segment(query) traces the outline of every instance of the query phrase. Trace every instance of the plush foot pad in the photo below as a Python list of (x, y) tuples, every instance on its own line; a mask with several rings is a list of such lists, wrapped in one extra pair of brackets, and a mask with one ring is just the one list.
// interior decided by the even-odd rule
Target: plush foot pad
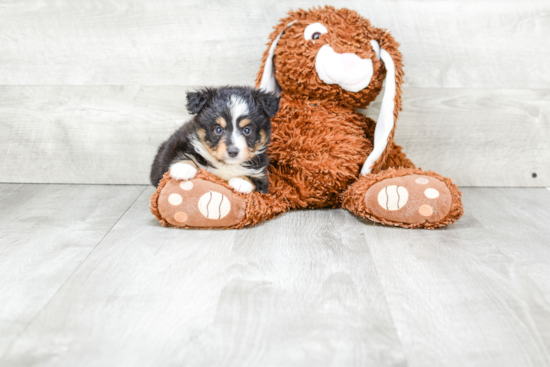
[(172, 179), (166, 183), (162, 190), (158, 199), (158, 210), (163, 219), (173, 226), (180, 227), (209, 227), (213, 228), (230, 226), (238, 223), (244, 218), (245, 214), (246, 203), (244, 199), (236, 195), (230, 190), (220, 185), (201, 179), (195, 179), (188, 181), (179, 181)]
[(427, 222), (437, 222), (443, 219), (449, 212), (451, 208), (452, 198), (449, 190), (445, 183), (433, 177), (413, 174), (401, 177), (389, 178), (375, 184), (368, 190), (365, 196), (365, 200), (367, 207), (371, 213), (377, 217), (391, 222), (411, 224), (419, 224)]

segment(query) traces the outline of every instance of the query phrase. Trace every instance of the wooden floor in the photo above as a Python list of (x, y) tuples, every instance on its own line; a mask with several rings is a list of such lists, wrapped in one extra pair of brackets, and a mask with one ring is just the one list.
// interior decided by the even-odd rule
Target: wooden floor
[(152, 186), (2, 184), (0, 188), (0, 366), (448, 366), (550, 366), (550, 191), (543, 188), (463, 188), (466, 214), (459, 223), (439, 231), (409, 230), (364, 223), (342, 209), (292, 212), (252, 229), (226, 231), (169, 229), (159, 226), (147, 209)]

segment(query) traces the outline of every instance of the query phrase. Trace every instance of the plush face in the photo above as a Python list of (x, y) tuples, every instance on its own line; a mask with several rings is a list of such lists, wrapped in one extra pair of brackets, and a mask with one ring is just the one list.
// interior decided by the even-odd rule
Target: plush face
[[(371, 26), (370, 22), (355, 12), (347, 9), (335, 9), (331, 6), (306, 11), (302, 10), (290, 12), (288, 17), (283, 19), (271, 36), (272, 43), (279, 34), (281, 34), (273, 53), (273, 63), (276, 81), (282, 90), (289, 94), (306, 96), (310, 99), (333, 101), (349, 107), (366, 107), (380, 92), (387, 71), (380, 59), (380, 46), (390, 53), (401, 76), (401, 56), (397, 50), (397, 43), (385, 31)], [(269, 62), (268, 55), (264, 54), (264, 63)]]
[(206, 89), (196, 92), (188, 93), (187, 98), (188, 102), (187, 107), (189, 112), (196, 115), (194, 120), (198, 146), (196, 148), (206, 151), (206, 157), (230, 165), (238, 165), (251, 160), (258, 154), (265, 152), (270, 137), (271, 129), (270, 118), (278, 111), (278, 98), (272, 94), (243, 87), (227, 87), (216, 89)]

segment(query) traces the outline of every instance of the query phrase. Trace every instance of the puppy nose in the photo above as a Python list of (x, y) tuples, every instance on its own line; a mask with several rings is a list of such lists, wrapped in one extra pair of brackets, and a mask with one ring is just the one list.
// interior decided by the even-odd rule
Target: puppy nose
[(233, 146), (228, 148), (227, 152), (230, 157), (236, 157), (239, 153), (239, 149), (236, 147)]

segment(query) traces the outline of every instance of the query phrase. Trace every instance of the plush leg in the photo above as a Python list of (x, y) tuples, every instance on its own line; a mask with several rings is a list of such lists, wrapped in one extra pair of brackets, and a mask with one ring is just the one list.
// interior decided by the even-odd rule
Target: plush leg
[(424, 228), (431, 229), (452, 224), (462, 216), (463, 212), (461, 200), (461, 194), (456, 185), (449, 179), (430, 171), (425, 172), (420, 169), (410, 168), (390, 169), (378, 173), (362, 176), (342, 194), (342, 207), (359, 216), (384, 224), (412, 228)]
[(284, 179), (276, 175), (270, 175), (270, 191), (274, 194), (264, 194), (254, 191), (249, 194), (243, 194), (236, 192), (223, 180), (204, 170), (199, 170), (194, 179), (187, 181), (178, 181), (172, 178), (166, 173), (151, 198), (151, 211), (163, 226), (171, 226), (185, 228), (221, 228), (230, 229), (250, 226), (274, 217), (293, 208), (298, 204), (296, 191), (286, 183)]
[(385, 170), (389, 168), (416, 168), (414, 164), (411, 162), (403, 151), (401, 146), (397, 145), (392, 140), (391, 146), (388, 150), (388, 155), (381, 167), (382, 170)]

